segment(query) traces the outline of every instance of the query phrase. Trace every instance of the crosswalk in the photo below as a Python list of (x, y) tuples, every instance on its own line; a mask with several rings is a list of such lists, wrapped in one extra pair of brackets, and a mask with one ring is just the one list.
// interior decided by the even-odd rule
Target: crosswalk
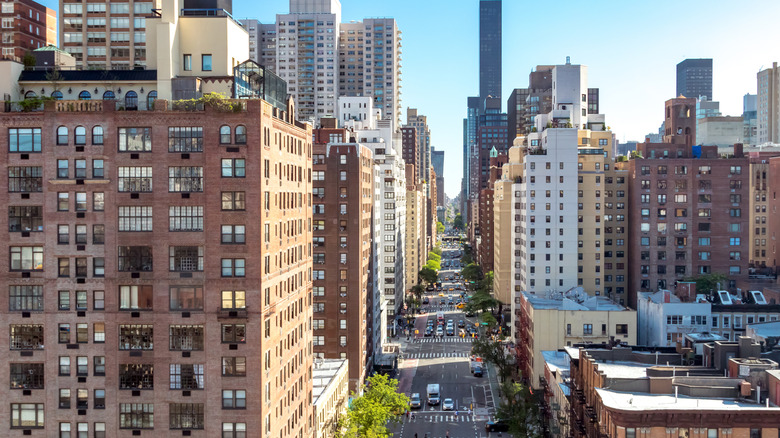
[(470, 353), (450, 352), (445, 353), (405, 353), (403, 358), (410, 359), (422, 359), (437, 358), (460, 357), (468, 357)]
[(422, 343), (447, 342), (462, 343), (471, 343), (473, 338), (463, 338), (459, 337), (445, 336), (444, 338), (426, 337), (416, 339), (415, 342)]
[(410, 418), (406, 416), (404, 421), (408, 423), (449, 423), (483, 421), (487, 421), (490, 416), (481, 416), (469, 415), (465, 413), (462, 413), (458, 415), (450, 414), (449, 415), (440, 413), (430, 414), (420, 411), (422, 412), (415, 412), (414, 417)]

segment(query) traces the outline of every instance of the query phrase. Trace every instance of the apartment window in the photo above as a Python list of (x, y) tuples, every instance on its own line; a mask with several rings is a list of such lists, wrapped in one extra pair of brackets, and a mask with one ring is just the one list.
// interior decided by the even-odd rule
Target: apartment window
[(16, 153), (41, 152), (41, 128), (8, 128), (9, 142), (9, 152)]
[(43, 247), (38, 247), (26, 246), (22, 247), (16, 246), (9, 247), (10, 257), (10, 269), (13, 271), (30, 271), (43, 270)]
[(222, 169), (221, 177), (232, 178), (245, 178), (245, 159), (221, 159)]
[(168, 127), (169, 152), (203, 152), (203, 127)]
[(152, 167), (118, 167), (118, 192), (152, 192)]
[(212, 71), (212, 55), (210, 54), (203, 54), (202, 57), (202, 71)]
[(93, 244), (105, 244), (105, 226), (102, 224), (93, 224)]
[(246, 295), (245, 291), (238, 291), (223, 290), (221, 293), (221, 309), (246, 309)]
[(77, 333), (76, 342), (79, 343), (88, 343), (88, 324), (84, 323), (80, 323), (76, 325), (76, 335)]
[(592, 324), (583, 324), (583, 334), (586, 335), (592, 335), (593, 333), (593, 328)]
[(153, 350), (153, 325), (136, 325), (119, 325), (119, 350)]
[(183, 70), (186, 71), (191, 71), (192, 69), (192, 55), (190, 54), (184, 54), (183, 57)]
[(8, 192), (42, 192), (42, 167), (32, 166), (12, 166), (8, 168)]
[(43, 310), (43, 286), (37, 285), (9, 285), (9, 311), (39, 311)]
[(169, 349), (173, 351), (202, 351), (204, 347), (204, 329), (202, 325), (169, 325)]
[(59, 192), (58, 194), (58, 198), (57, 211), (68, 211), (69, 207), (69, 193), (67, 192)]
[(57, 160), (57, 178), (60, 179), (65, 179), (69, 178), (69, 163), (67, 159), (63, 159), (65, 160)]
[(10, 389), (43, 389), (45, 381), (44, 378), (44, 363), (10, 363)]
[(169, 206), (169, 231), (203, 231), (203, 206)]
[(222, 211), (231, 210), (245, 210), (245, 192), (236, 192), (233, 191), (229, 192), (221, 192), (222, 206)]
[(120, 403), (120, 429), (153, 429), (154, 425), (154, 403)]
[(200, 364), (170, 364), (170, 389), (195, 390), (204, 389), (205, 378), (204, 375), (204, 365)]
[(222, 405), (223, 409), (246, 409), (246, 390), (222, 390)]
[(105, 356), (94, 356), (93, 359), (93, 375), (98, 376), (105, 376)]
[(120, 152), (149, 152), (152, 150), (151, 137), (151, 128), (146, 127), (144, 128), (118, 128), (118, 147)]
[(173, 272), (198, 272), (203, 271), (203, 247), (195, 246), (173, 246), (169, 248), (169, 269)]
[(8, 206), (8, 218), (9, 232), (43, 232), (42, 210), (42, 206)]
[(204, 405), (201, 403), (169, 403), (169, 421), (170, 429), (204, 429)]
[(119, 231), (142, 232), (153, 231), (153, 206), (118, 206), (118, 213)]
[(223, 343), (246, 343), (246, 328), (245, 324), (222, 324), (221, 329), (221, 338)]
[(87, 211), (87, 196), (86, 192), (76, 192), (75, 195), (75, 211)]
[[(246, 423), (222, 423), (222, 438), (246, 438)], [(267, 427), (270, 427), (270, 420), (266, 418)]]
[(153, 287), (150, 285), (134, 285), (130, 286), (119, 286), (119, 292), (120, 296), (119, 299), (120, 303), (119, 306), (120, 310), (151, 310), (153, 303)]
[(224, 244), (245, 244), (245, 225), (222, 225), (221, 230), (221, 242)]
[(13, 429), (44, 428), (44, 403), (13, 403), (10, 405), (11, 409), (11, 422), (10, 427)]
[(93, 343), (105, 343), (105, 323), (99, 322), (93, 323)]
[(222, 376), (246, 376), (246, 357), (222, 357)]
[(242, 125), (237, 125), (235, 131), (235, 143), (238, 144), (246, 144), (247, 142), (247, 134), (246, 127)]
[(203, 167), (169, 167), (169, 192), (203, 192)]
[(70, 376), (71, 373), (70, 368), (70, 357), (66, 356), (60, 356), (59, 359), (59, 375), (62, 376)]
[(119, 364), (119, 389), (144, 390), (153, 390), (154, 386), (153, 384), (154, 368), (153, 364)]
[(100, 145), (104, 144), (104, 131), (102, 127), (103, 126), (95, 126), (92, 130), (92, 144), (95, 145)]
[(152, 248), (145, 246), (118, 246), (118, 271), (122, 272), (135, 271), (152, 271), (153, 266), (152, 253)]
[(245, 277), (245, 259), (221, 259), (221, 271), (222, 277)]

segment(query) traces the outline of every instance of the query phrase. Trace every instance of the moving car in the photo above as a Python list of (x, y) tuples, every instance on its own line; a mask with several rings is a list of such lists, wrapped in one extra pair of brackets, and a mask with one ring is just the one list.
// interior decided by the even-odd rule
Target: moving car
[(421, 408), (421, 398), (419, 393), (412, 393), (410, 399), (410, 408), (414, 409), (418, 409)]
[(463, 320), (459, 320), (458, 323), (458, 327), (460, 328), (464, 328), (465, 326), (465, 324)]
[(454, 336), (454, 330), (451, 326), (447, 328), (446, 333), (449, 336)]
[(482, 377), (483, 375), (483, 368), (480, 366), (475, 366), (473, 369), (473, 375), (476, 377)]
[(445, 411), (449, 410), (450, 411), (454, 410), (454, 400), (450, 398), (446, 398), (442, 403), (442, 410)]
[(497, 419), (493, 421), (489, 421), (485, 424), (485, 428), (487, 432), (491, 432), (496, 431), (496, 432), (507, 431), (510, 429), (508, 423), (501, 419)]

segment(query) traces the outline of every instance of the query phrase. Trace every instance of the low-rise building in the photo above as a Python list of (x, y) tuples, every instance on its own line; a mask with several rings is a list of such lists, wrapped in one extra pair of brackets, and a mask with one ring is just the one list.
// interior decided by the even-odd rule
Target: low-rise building
[(684, 335), (688, 333), (697, 333), (709, 331), (711, 319), (711, 303), (705, 299), (701, 298), (691, 302), (684, 302), (676, 295), (667, 289), (657, 292), (638, 292), (637, 302), (639, 341), (639, 345), (654, 347), (674, 347), (677, 342), (681, 342)]
[(349, 382), (348, 369), (348, 359), (329, 359), (323, 360), (319, 359), (314, 361), (314, 368), (312, 374), (313, 384), (312, 388), (313, 406), (313, 412), (315, 423), (313, 438), (328, 438), (334, 436), (335, 428), (340, 416), (346, 413), (347, 406)]
[(513, 333), (519, 369), (524, 377), (535, 388), (539, 388), (544, 372), (544, 361), (542, 350), (554, 350), (575, 344), (591, 343), (596, 344), (608, 344), (625, 343), (631, 345), (636, 344), (636, 311), (630, 310), (602, 296), (589, 296), (580, 288), (575, 288), (564, 293), (549, 293), (542, 295), (536, 295), (525, 291), (515, 293), (512, 305)]

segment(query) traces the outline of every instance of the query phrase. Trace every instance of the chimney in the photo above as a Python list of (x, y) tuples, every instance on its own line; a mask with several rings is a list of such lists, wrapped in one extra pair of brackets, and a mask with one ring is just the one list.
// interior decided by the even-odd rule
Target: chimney
[(664, 303), (670, 303), (671, 299), (670, 297), (671, 293), (670, 291), (666, 290), (663, 291), (664, 295)]

